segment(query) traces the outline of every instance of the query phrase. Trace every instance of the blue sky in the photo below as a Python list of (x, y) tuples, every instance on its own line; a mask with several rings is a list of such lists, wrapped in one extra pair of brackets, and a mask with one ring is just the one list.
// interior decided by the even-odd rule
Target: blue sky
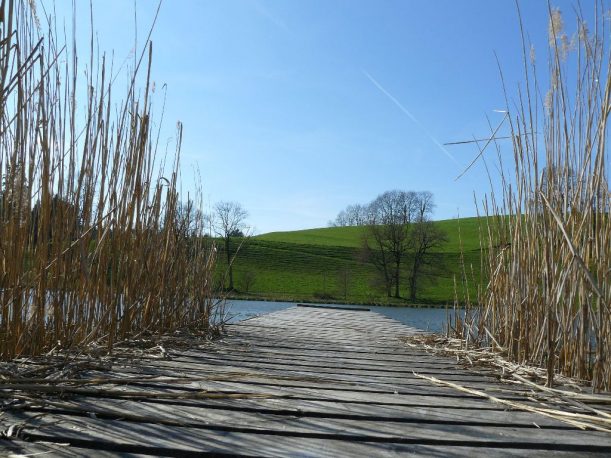
[[(488, 180), (480, 163), (459, 180), (455, 180), (477, 153), (475, 146), (439, 146), (443, 143), (488, 135), (488, 119), (496, 125), (504, 115), (492, 111), (506, 107), (495, 55), (499, 60), (510, 96), (516, 94), (517, 84), (523, 80), (520, 32), (514, 0), (402, 0), (314, 0), (310, 1), (232, 0), (165, 0), (152, 38), (154, 47), (153, 78), (158, 88), (167, 83), (167, 101), (162, 138), (169, 140), (179, 119), (184, 125), (182, 156), (185, 191), (190, 188), (196, 169), (200, 173), (208, 206), (219, 200), (236, 200), (250, 212), (249, 222), (257, 233), (324, 226), (350, 203), (366, 203), (387, 189), (431, 190), (437, 203), (435, 219), (475, 215), (474, 195), (480, 201), (488, 190)], [(94, 24), (101, 50), (114, 50), (116, 65), (133, 55), (135, 32), (141, 46), (156, 10), (157, 1), (93, 0)], [(520, 1), (525, 30), (534, 46), (540, 67), (545, 67), (547, 48), (547, 0)], [(79, 34), (88, 31), (89, 2), (77, 1)], [(552, 2), (563, 11), (569, 33), (574, 30), (573, 2)], [(70, 2), (57, 0), (58, 18), (70, 13)], [(592, 14), (592, 1), (583, 1), (585, 18)], [(159, 90), (155, 106), (159, 112), (162, 100)], [(510, 159), (508, 147), (503, 153)]]

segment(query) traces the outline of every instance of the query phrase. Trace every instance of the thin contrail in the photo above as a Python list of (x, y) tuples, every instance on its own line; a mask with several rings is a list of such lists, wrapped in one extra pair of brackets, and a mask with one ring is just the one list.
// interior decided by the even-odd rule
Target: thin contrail
[(280, 28), (288, 32), (289, 29), (285, 22), (280, 19), (279, 17), (274, 14), (259, 1), (257, 0), (251, 0), (252, 4), (255, 8), (259, 14), (260, 14), (270, 21), (275, 25)]
[(451, 159), (455, 163), (460, 165), (456, 159), (425, 127), (414, 115), (391, 94), (372, 76), (365, 70), (361, 69), (362, 72), (371, 82), (376, 87), (385, 95), (405, 114), (428, 136), (430, 140), (442, 150), (445, 155)]

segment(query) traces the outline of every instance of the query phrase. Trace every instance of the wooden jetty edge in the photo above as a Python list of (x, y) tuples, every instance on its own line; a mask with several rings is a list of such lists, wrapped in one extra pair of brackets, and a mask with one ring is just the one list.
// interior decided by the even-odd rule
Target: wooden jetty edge
[(611, 456), (611, 433), (579, 430), (563, 422), (530, 412), (508, 410), (501, 405), (417, 378), (413, 372), (454, 382), (507, 399), (516, 396), (511, 386), (500, 382), (492, 372), (467, 370), (457, 366), (452, 358), (435, 356), (406, 346), (399, 338), (421, 332), (374, 312), (308, 307), (294, 307), (228, 326), (226, 336), (213, 342), (197, 342), (154, 355), (114, 355), (111, 368), (89, 368), (71, 383), (46, 384), (44, 396), (27, 402), (28, 381), (24, 381), (23, 391), (3, 387), (0, 453), (43, 456), (120, 456), (155, 455), (180, 457), (209, 455), (278, 456), (486, 456)]

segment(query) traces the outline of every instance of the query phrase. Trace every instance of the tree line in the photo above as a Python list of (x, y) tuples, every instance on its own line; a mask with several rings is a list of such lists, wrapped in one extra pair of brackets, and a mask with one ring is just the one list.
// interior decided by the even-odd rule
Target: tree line
[(415, 300), (419, 289), (425, 278), (433, 279), (443, 271), (442, 258), (434, 251), (447, 241), (447, 236), (431, 219), (435, 205), (432, 193), (427, 191), (419, 192), (411, 191), (391, 190), (381, 194), (367, 204), (354, 204), (341, 211), (330, 225), (335, 226), (362, 226), (366, 228), (360, 252), (363, 261), (368, 262), (375, 268), (379, 279), (388, 297), (400, 298), (402, 286), (407, 282), (410, 300)]

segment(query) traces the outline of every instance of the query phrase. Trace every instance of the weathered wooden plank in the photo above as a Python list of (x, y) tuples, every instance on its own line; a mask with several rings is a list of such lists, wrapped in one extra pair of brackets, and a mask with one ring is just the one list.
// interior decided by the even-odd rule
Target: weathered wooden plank
[[(486, 410), (505, 410), (504, 406), (491, 403), (479, 397), (463, 396), (447, 393), (442, 394), (421, 392), (411, 393), (396, 393), (361, 390), (349, 390), (341, 391), (331, 388), (316, 389), (261, 386), (246, 384), (226, 382), (218, 385), (216, 390), (197, 389), (183, 390), (173, 387), (137, 387), (137, 391), (127, 386), (101, 387), (94, 391), (71, 390), (69, 394), (67, 390), (59, 388), (46, 394), (50, 395), (60, 393), (64, 396), (70, 395), (101, 399), (128, 399), (134, 391), (138, 393), (138, 398), (150, 398), (157, 399), (163, 395), (165, 403), (174, 403), (178, 405), (192, 398), (197, 398), (199, 403), (203, 398), (207, 402), (217, 398), (221, 399), (222, 403), (231, 401), (234, 394), (242, 394), (245, 400), (252, 399), (286, 400), (297, 406), (310, 401), (350, 403), (368, 406), (421, 406), (431, 408), (468, 408)], [(172, 400), (167, 399), (171, 394)]]
[(464, 396), (451, 390), (444, 391), (428, 390), (416, 390), (412, 392), (398, 391), (341, 391), (333, 389), (256, 385), (237, 382), (194, 382), (189, 385), (165, 385), (152, 383), (151, 386), (138, 386), (136, 390), (130, 386), (120, 386), (76, 387), (69, 390), (65, 387), (46, 388), (43, 392), (49, 395), (73, 395), (86, 396), (92, 398), (111, 398), (122, 399), (135, 397), (171, 397), (175, 399), (211, 397), (227, 398), (234, 394), (241, 394), (245, 396), (258, 397), (291, 399), (298, 403), (304, 400), (335, 400), (341, 402), (356, 402), (368, 404), (436, 406), (459, 406), (482, 407), (491, 403), (478, 397), (472, 396)]
[[(423, 425), (395, 424), (395, 432), (380, 432), (377, 424), (375, 429), (352, 434), (330, 425), (319, 430), (316, 426), (308, 427), (308, 423), (302, 422), (294, 426), (288, 424), (285, 429), (269, 430), (264, 427), (255, 427), (238, 425), (231, 427), (213, 424), (207, 424), (184, 426), (169, 426), (153, 423), (146, 423), (81, 417), (77, 418), (64, 415), (55, 415), (51, 417), (42, 417), (29, 421), (23, 428), (24, 438), (39, 435), (56, 436), (63, 439), (85, 439), (110, 440), (145, 445), (150, 443), (152, 437), (157, 444), (177, 445), (182, 444), (204, 444), (208, 441), (232, 434), (241, 433), (245, 442), (259, 443), (261, 438), (268, 435), (276, 437), (274, 448), (287, 439), (292, 437), (296, 444), (307, 443), (307, 439), (318, 439), (337, 440), (343, 443), (412, 444), (447, 445), (457, 444), (486, 446), (490, 447), (509, 446), (513, 448), (557, 450), (592, 451), (611, 453), (611, 437), (605, 433), (589, 432), (588, 437), (597, 443), (584, 443), (583, 435), (562, 430), (562, 434), (551, 434), (546, 430), (519, 428), (479, 427), (448, 425)], [(293, 450), (301, 450), (300, 446)]]
[(281, 338), (277, 338), (273, 335), (267, 336), (255, 333), (242, 333), (228, 332), (224, 341), (231, 341), (238, 345), (250, 345), (255, 344), (265, 346), (280, 348), (303, 348), (307, 349), (310, 348), (318, 350), (335, 351), (342, 353), (361, 353), (366, 355), (411, 356), (415, 354), (421, 356), (429, 355), (425, 352), (411, 351), (404, 346), (400, 345), (400, 340), (391, 344), (377, 345), (373, 342), (368, 346), (366, 341), (360, 344), (358, 343), (343, 344), (335, 342), (322, 342), (318, 339), (285, 336)]
[[(414, 371), (427, 371), (431, 374), (436, 373), (450, 374), (455, 373), (464, 373), (465, 369), (450, 364), (440, 365), (431, 364), (427, 361), (406, 363), (401, 364), (390, 362), (372, 362), (350, 361), (324, 358), (292, 357), (286, 356), (266, 355), (265, 362), (270, 364), (320, 368), (321, 366), (331, 369), (349, 369), (373, 372), (377, 371), (398, 374), (410, 373)], [(212, 354), (201, 352), (202, 353), (181, 354), (171, 353), (172, 362), (230, 362), (234, 363), (249, 362), (261, 363), (261, 355), (251, 354), (243, 354), (235, 355), (228, 352), (224, 354)], [(471, 370), (471, 373), (485, 375), (493, 374), (493, 371), (479, 368)]]
[[(361, 330), (364, 332), (369, 332), (373, 329), (384, 331), (387, 330), (395, 330), (400, 333), (422, 333), (422, 331), (405, 325), (389, 318), (380, 319), (376, 313), (348, 316), (339, 314), (336, 316), (333, 314), (323, 316), (319, 315), (308, 318), (308, 312), (288, 317), (284, 317), (276, 314), (264, 315), (251, 320), (228, 324), (229, 327), (243, 329), (251, 327), (263, 326), (274, 327), (281, 329), (292, 329), (297, 330), (307, 328), (312, 328), (316, 331), (326, 332), (330, 329), (344, 329)], [(316, 329), (316, 325), (325, 322), (325, 327)]]
[[(323, 318), (311, 321), (300, 320), (298, 317), (291, 320), (280, 320), (276, 318), (271, 318), (263, 317), (259, 319), (228, 325), (233, 328), (239, 330), (248, 330), (263, 329), (279, 331), (290, 331), (294, 332), (303, 331), (310, 333), (323, 333), (327, 334), (334, 333), (358, 334), (361, 336), (374, 334), (385, 337), (394, 338), (397, 334), (402, 335), (411, 335), (417, 332), (401, 324), (392, 322), (376, 323), (375, 321), (359, 320), (346, 318), (341, 321), (328, 320)], [(325, 328), (317, 327), (321, 320), (325, 320)]]
[(360, 307), (340, 306), (327, 306), (329, 305), (324, 306), (312, 304), (302, 304), (300, 303), (296, 305), (297, 307), (316, 308), (321, 308), (323, 307), (327, 309), (343, 310), (356, 311), (361, 311), (368, 312), (371, 310), (368, 308), (364, 307), (358, 308)]
[[(210, 374), (209, 381), (221, 381), (239, 383), (246, 385), (252, 384), (276, 387), (280, 386), (335, 390), (368, 392), (403, 393), (428, 391), (427, 392), (447, 393), (447, 389), (433, 385), (425, 380), (418, 378), (402, 379), (401, 383), (393, 383), (382, 380), (368, 383), (360, 382), (344, 382), (322, 377), (302, 377), (296, 376), (292, 377), (287, 374), (280, 375), (267, 373), (246, 373), (238, 371), (218, 372), (216, 376)], [(161, 379), (155, 381), (151, 376), (170, 378), (178, 374), (185, 379), (185, 383), (189, 383), (190, 377), (194, 381), (201, 377), (202, 371), (182, 368), (178, 371), (176, 366), (161, 368), (149, 365), (144, 367), (132, 366), (117, 368), (114, 372), (117, 376), (121, 375), (126, 378), (138, 375), (145, 375), (149, 376), (146, 383), (163, 383)], [(485, 380), (474, 379), (470, 381), (461, 381), (461, 385), (487, 392), (503, 397), (514, 398), (516, 393), (531, 393), (529, 389), (521, 386), (516, 388), (502, 383), (492, 383)], [(104, 375), (97, 372), (98, 377)]]
[(305, 326), (297, 328), (258, 325), (240, 326), (235, 325), (232, 330), (236, 333), (243, 334), (263, 334), (267, 336), (286, 337), (290, 335), (299, 338), (309, 339), (325, 337), (329, 342), (350, 344), (355, 343), (367, 344), (368, 338), (373, 339), (370, 344), (382, 346), (383, 344), (396, 343), (402, 335), (408, 336), (413, 334), (411, 333), (400, 334), (392, 332), (376, 332), (372, 330), (366, 332), (358, 330), (342, 329), (327, 329), (323, 331), (314, 326), (310, 327)]
[[(396, 374), (373, 370), (369, 371), (365, 369), (352, 369), (317, 367), (294, 365), (276, 365), (267, 361), (258, 362), (243, 362), (228, 364), (219, 359), (217, 364), (207, 363), (202, 363), (159, 360), (148, 364), (154, 367), (161, 367), (172, 368), (177, 371), (202, 368), (221, 373), (227, 371), (236, 369), (262, 373), (276, 374), (280, 373), (291, 374), (299, 374), (307, 376), (327, 377), (331, 380), (339, 380), (365, 383), (383, 380), (389, 383), (396, 383), (400, 384), (403, 380), (416, 378), (411, 370)], [(421, 374), (436, 376), (442, 374), (444, 379), (452, 381), (470, 381), (485, 380), (492, 383), (499, 380), (495, 378), (461, 371), (445, 374), (434, 369), (416, 371)]]
[(404, 356), (393, 354), (377, 354), (341, 352), (294, 346), (290, 347), (283, 346), (279, 348), (271, 345), (261, 345), (251, 342), (238, 345), (238, 340), (236, 339), (229, 344), (215, 342), (210, 345), (202, 346), (189, 351), (171, 351), (172, 355), (187, 356), (202, 353), (207, 354), (212, 353), (220, 355), (227, 354), (237, 355), (244, 353), (261, 357), (294, 357), (309, 360), (353, 362), (359, 364), (393, 364), (400, 365), (404, 363), (420, 363), (435, 366), (451, 366), (455, 367), (456, 359), (452, 358), (428, 354), (419, 355), (416, 353)]
[[(334, 395), (334, 391), (351, 391), (368, 395), (382, 394), (457, 397), (474, 397), (447, 388), (434, 385), (418, 384), (363, 383), (332, 379), (307, 377), (301, 379), (297, 376), (286, 378), (282, 377), (282, 373), (272, 374), (261, 372), (243, 372), (235, 371), (215, 374), (207, 377), (193, 378), (186, 377), (182, 383), (165, 384), (162, 380), (147, 379), (140, 382), (133, 381), (132, 385), (153, 387), (157, 386), (159, 390), (186, 390), (232, 391), (261, 389), (275, 394), (280, 392), (301, 395), (306, 392), (311, 393), (318, 391), (327, 395)], [(482, 384), (472, 386), (481, 391), (496, 395), (503, 395), (504, 398), (520, 400), (523, 396), (518, 396), (509, 388), (503, 385)], [(153, 370), (146, 372), (141, 371), (137, 374), (172, 375), (188, 376), (184, 371), (177, 371), (161, 373), (157, 371)], [(135, 373), (123, 372), (124, 375), (134, 376)], [(190, 375), (198, 375), (195, 371)]]
[(372, 404), (364, 405), (326, 401), (301, 401), (297, 407), (294, 401), (285, 399), (220, 400), (184, 402), (178, 401), (174, 403), (153, 399), (135, 400), (88, 399), (83, 396), (59, 401), (49, 407), (28, 409), (28, 412), (60, 412), (66, 414), (72, 410), (76, 415), (79, 411), (86, 415), (95, 415), (99, 418), (107, 417), (117, 419), (123, 419), (125, 415), (154, 418), (168, 422), (213, 422), (226, 425), (245, 424), (260, 426), (265, 423), (276, 428), (286, 429), (285, 420), (314, 419), (323, 427), (332, 425), (328, 420), (350, 420), (339, 427), (352, 432), (369, 425), (371, 430), (396, 432), (395, 426), (389, 430), (384, 423), (437, 424), (442, 425), (487, 426), (537, 428), (544, 428), (556, 430), (570, 430), (574, 428), (561, 421), (527, 412), (499, 410), (437, 408), (378, 405)]
[[(39, 442), (29, 442), (21, 440), (12, 440), (0, 439), (0, 456), (11, 458), (57, 457), (76, 458), (89, 458), (93, 456), (103, 458), (113, 458), (117, 457), (117, 452), (71, 446), (67, 443)], [(132, 458), (150, 456), (142, 454), (130, 454), (129, 457)]]
[[(143, 361), (140, 367), (165, 368), (179, 372), (193, 370), (209, 371), (218, 373), (243, 371), (251, 373), (296, 375), (294, 377), (309, 377), (322, 378), (330, 380), (342, 380), (351, 381), (355, 380), (359, 383), (374, 383), (382, 381), (401, 384), (405, 380), (416, 379), (412, 370), (401, 374), (387, 373), (383, 371), (354, 369), (332, 368), (325, 367), (278, 364), (266, 361), (259, 364), (255, 362), (228, 362), (224, 365), (222, 360), (201, 362), (173, 361), (156, 360), (158, 361)], [(466, 371), (454, 371), (446, 373), (435, 370), (421, 369), (415, 368), (416, 373), (430, 375), (444, 375), (447, 380), (479, 381), (498, 382), (497, 378), (470, 373)], [(118, 371), (122, 367), (138, 367), (134, 364), (122, 364), (114, 366)]]
[[(201, 453), (232, 454), (331, 456), (374, 456), (417, 453), (444, 456), (498, 455), (587, 454), (611, 454), (611, 434), (574, 430), (565, 423), (528, 412), (507, 412), (501, 405), (445, 387), (435, 386), (414, 376), (413, 371), (453, 381), (508, 399), (524, 399), (487, 371), (468, 371), (455, 365), (453, 359), (434, 356), (405, 346), (399, 337), (420, 332), (372, 312), (313, 308), (291, 308), (229, 327), (227, 336), (219, 341), (179, 351), (170, 350), (171, 359), (139, 358), (114, 358), (112, 372), (90, 371), (83, 377), (114, 376), (126, 381), (129, 376), (156, 375), (156, 379), (82, 387), (47, 392), (49, 403), (33, 404), (24, 411), (6, 412), (0, 419), (5, 424), (25, 421), (20, 438), (69, 442), (74, 457), (85, 451), (176, 456), (194, 456)], [(234, 393), (245, 398), (230, 398)]]
[(478, 421), (502, 424), (553, 426), (557, 427), (566, 426), (563, 422), (527, 412), (509, 411), (500, 406), (485, 402), (480, 402), (468, 400), (464, 403), (450, 402), (441, 403), (435, 402), (424, 402), (419, 406), (416, 399), (404, 399), (395, 404), (387, 403), (339, 401), (335, 399), (329, 400), (309, 400), (303, 399), (296, 403), (291, 399), (242, 399), (206, 402), (194, 401), (193, 405), (200, 407), (231, 408), (240, 411), (251, 410), (277, 414), (281, 412), (291, 415), (325, 417), (331, 415), (375, 417), (411, 421), (426, 417), (432, 420), (440, 422), (444, 420), (461, 421)]
[(326, 312), (320, 312), (312, 310), (306, 311), (301, 311), (297, 309), (286, 309), (286, 310), (267, 315), (262, 315), (253, 319), (232, 324), (235, 326), (246, 326), (264, 323), (276, 324), (281, 323), (290, 326), (295, 326), (306, 325), (323, 321), (330, 326), (338, 326), (348, 328), (355, 328), (361, 326), (365, 326), (368, 330), (370, 325), (376, 327), (398, 328), (402, 331), (409, 330), (422, 331), (408, 326), (393, 319), (374, 312), (368, 313), (357, 313), (345, 312), (337, 310), (330, 310)]
[(399, 325), (395, 326), (376, 326), (374, 322), (371, 326), (339, 325), (326, 324), (324, 328), (317, 327), (317, 323), (301, 323), (298, 327), (287, 323), (272, 321), (262, 321), (230, 325), (232, 329), (238, 332), (259, 332), (283, 334), (289, 333), (299, 335), (299, 334), (312, 335), (330, 335), (338, 338), (342, 337), (353, 338), (360, 340), (368, 336), (374, 336), (377, 338), (395, 339), (402, 335), (413, 335), (414, 333), (404, 327)]
[[(522, 457), (526, 455), (537, 458), (549, 458), (549, 450), (539, 449), (513, 449), (508, 447), (496, 448), (467, 446), (455, 443), (448, 445), (356, 443), (324, 439), (303, 439), (283, 438), (279, 441), (277, 437), (260, 435), (253, 441), (252, 437), (239, 433), (229, 433), (206, 440), (201, 440), (197, 443), (159, 444), (155, 439), (144, 445), (113, 440), (106, 441), (95, 439), (71, 438), (69, 450), (77, 452), (72, 455), (66, 455), (66, 448), (69, 444), (64, 444), (58, 456), (88, 457), (93, 456), (115, 456), (146, 457), (154, 455), (182, 458), (207, 456), (274, 457), (296, 456), (305, 457), (359, 457), (438, 456), (467, 457), (480, 456), (484, 453), (488, 456)], [(607, 456), (606, 452), (554, 450), (554, 457), (600, 457)], [(49, 436), (30, 434), (30, 438), (44, 441)]]
[(498, 381), (498, 377), (490, 371), (468, 371), (458, 368), (451, 368), (447, 369), (417, 365), (412, 366), (406, 365), (403, 369), (380, 366), (329, 364), (304, 362), (297, 360), (292, 364), (287, 360), (271, 360), (259, 361), (255, 358), (227, 358), (207, 356), (200, 358), (174, 358), (165, 362), (154, 362), (155, 367), (171, 367), (177, 370), (202, 367), (217, 368), (221, 366), (225, 368), (258, 369), (287, 372), (315, 373), (321, 376), (328, 374), (335, 376), (360, 376), (364, 379), (377, 379), (382, 378), (390, 382), (400, 381), (414, 378), (414, 372), (421, 374), (437, 376), (443, 375), (448, 379), (461, 380), (486, 381), (492, 383)]

